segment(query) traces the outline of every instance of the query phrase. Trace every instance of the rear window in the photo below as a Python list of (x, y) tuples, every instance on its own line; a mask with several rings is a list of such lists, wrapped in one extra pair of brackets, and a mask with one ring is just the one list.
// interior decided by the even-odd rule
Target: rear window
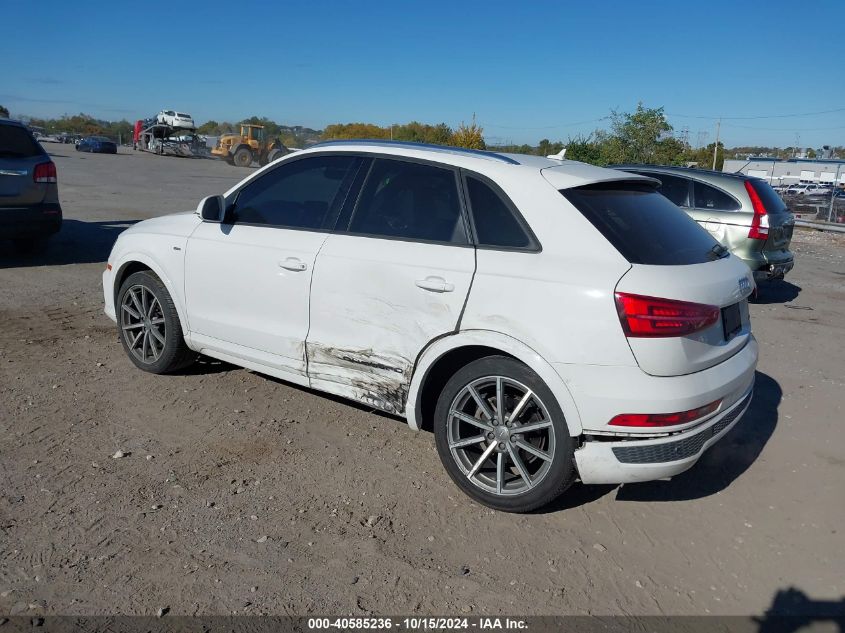
[(749, 179), (748, 181), (760, 197), (767, 212), (771, 214), (787, 213), (788, 209), (781, 198), (767, 182), (759, 179)]
[(0, 124), (0, 157), (9, 158), (26, 158), (43, 155), (44, 151), (27, 129), (16, 125)]
[(560, 191), (630, 263), (650, 265), (684, 265), (704, 263), (726, 255), (727, 251), (711, 236), (684, 212), (649, 186), (622, 182), (618, 183), (604, 183)]

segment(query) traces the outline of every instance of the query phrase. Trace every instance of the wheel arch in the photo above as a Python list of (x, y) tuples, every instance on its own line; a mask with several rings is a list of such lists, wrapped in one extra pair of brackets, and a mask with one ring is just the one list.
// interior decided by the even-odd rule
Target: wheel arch
[(574, 437), (582, 433), (581, 419), (576, 405), (567, 386), (551, 365), (534, 350), (517, 339), (498, 332), (483, 330), (467, 330), (438, 339), (430, 344), (420, 355), (416, 363), (409, 388), (405, 414), (408, 424), (416, 430), (428, 429), (439, 391), (456, 371), (470, 362), (486, 356), (501, 355), (513, 358), (521, 362), (538, 374), (552, 392), (565, 416), (570, 435)]
[(127, 277), (136, 272), (149, 270), (161, 280), (171, 297), (178, 314), (183, 334), (187, 339), (189, 333), (187, 317), (183, 300), (183, 293), (175, 287), (170, 277), (166, 275), (163, 268), (150, 256), (144, 253), (136, 252), (123, 254), (120, 259), (113, 267), (115, 271), (112, 291), (114, 300), (115, 314), (118, 310), (117, 295), (121, 286)]

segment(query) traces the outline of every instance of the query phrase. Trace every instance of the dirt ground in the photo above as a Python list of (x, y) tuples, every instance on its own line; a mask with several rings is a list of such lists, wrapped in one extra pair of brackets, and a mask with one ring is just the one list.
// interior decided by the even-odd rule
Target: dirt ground
[(78, 154), (69, 146), (48, 144), (58, 168), (65, 226), (43, 254), (25, 258), (0, 253), (0, 614), (154, 614), (162, 607), (175, 614), (750, 614), (778, 605), (842, 600), (845, 593), (845, 414), (845, 236), (800, 232), (795, 237), (796, 267), (786, 282), (771, 286), (750, 310), (761, 350), (756, 396), (746, 417), (690, 471), (670, 481), (621, 486), (575, 487), (557, 505), (522, 517), (494, 512), (474, 504), (455, 488), (440, 465), (431, 435), (411, 431), (403, 421), (225, 364), (205, 363), (183, 375), (160, 377), (137, 371), (123, 354), (114, 325), (102, 314), (101, 271), (116, 235), (133, 221), (194, 207), (201, 196), (224, 191), (249, 172), (220, 162), (160, 157), (123, 150), (118, 156)]

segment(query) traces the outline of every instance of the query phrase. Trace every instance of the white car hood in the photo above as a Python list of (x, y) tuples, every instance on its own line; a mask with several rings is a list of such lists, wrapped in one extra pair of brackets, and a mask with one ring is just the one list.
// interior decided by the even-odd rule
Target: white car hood
[(140, 234), (142, 233), (175, 236), (187, 238), (201, 221), (198, 215), (194, 212), (180, 213), (157, 217), (138, 222), (125, 231), (124, 234)]

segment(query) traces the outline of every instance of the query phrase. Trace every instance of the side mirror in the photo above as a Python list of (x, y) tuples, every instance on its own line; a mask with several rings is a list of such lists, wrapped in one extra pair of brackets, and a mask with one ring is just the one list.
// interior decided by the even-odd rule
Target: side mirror
[(197, 208), (197, 212), (204, 221), (208, 222), (221, 223), (224, 221), (225, 205), (225, 198), (221, 195), (209, 196), (201, 200)]

